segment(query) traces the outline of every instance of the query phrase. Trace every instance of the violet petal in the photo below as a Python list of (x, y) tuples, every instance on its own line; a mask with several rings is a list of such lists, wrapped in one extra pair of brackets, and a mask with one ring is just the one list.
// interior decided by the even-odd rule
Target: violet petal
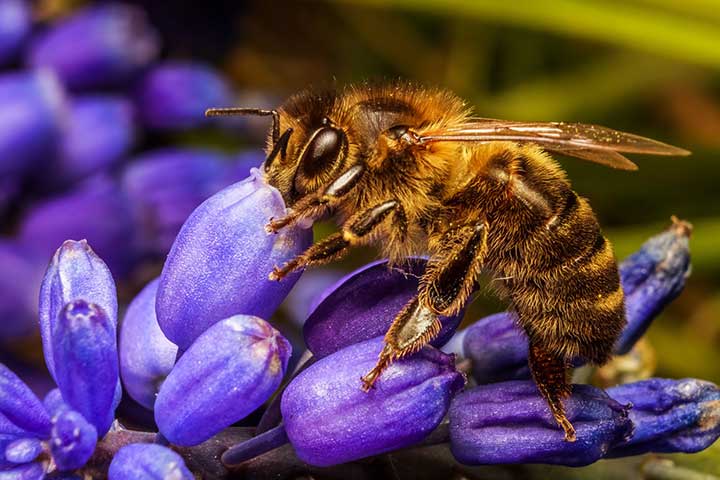
[(409, 446), (420, 441), (432, 431), (444, 417), (452, 397), (464, 384), (463, 376), (455, 371), (453, 358), (428, 346), (411, 357), (394, 362), (378, 379), (373, 389), (366, 393), (361, 388), (361, 377), (373, 368), (383, 345), (383, 338), (379, 337), (349, 346), (318, 361), (293, 379), (283, 394), (281, 406), (286, 432), (299, 458), (312, 465), (329, 466), (354, 460)]
[(115, 454), (110, 465), (108, 475), (108, 480), (191, 480), (195, 478), (187, 468), (181, 456), (168, 448), (155, 444), (131, 444), (123, 447)]
[(155, 403), (155, 419), (161, 433), (173, 443), (186, 446), (199, 444), (233, 423), (245, 417), (267, 400), (278, 387), (284, 374), (291, 351), (290, 343), (268, 323), (257, 317), (238, 315), (217, 323), (204, 332), (183, 355), (163, 383)]
[(41, 402), (20, 378), (4, 365), (0, 363), (0, 413), (10, 422), (16, 426), (40, 438), (44, 438), (49, 435), (51, 426), (49, 416)]
[(276, 235), (270, 235), (265, 232), (265, 226), (271, 218), (284, 216), (286, 210), (282, 198), (277, 190), (267, 184), (258, 170), (254, 169), (250, 178), (226, 188), (202, 203), (188, 218), (177, 237), (164, 266), (157, 295), (156, 312), (159, 324), (166, 336), (183, 350), (188, 348), (201, 333), (218, 321), (236, 314), (254, 315), (263, 318), (269, 318), (283, 300), (299, 276), (294, 273), (278, 283), (267, 279), (274, 266), (282, 264), (304, 250), (310, 243), (312, 231), (299, 228), (289, 228)]
[[(303, 332), (306, 344), (316, 357), (321, 358), (350, 345), (385, 334), (396, 316), (411, 298), (417, 294), (419, 278), (425, 270), (426, 260), (419, 258), (408, 258), (406, 263), (389, 268), (387, 260), (374, 262), (347, 275), (327, 290), (303, 326)], [(451, 338), (464, 315), (463, 311), (452, 317), (440, 317), (443, 327), (439, 335), (429, 343), (434, 346), (441, 346)]]
[(98, 437), (96, 428), (92, 425), (78, 412), (71, 410), (66, 410), (56, 415), (53, 419), (53, 425), (50, 442), (50, 451), (59, 471), (70, 471), (80, 468), (86, 464), (94, 452)]

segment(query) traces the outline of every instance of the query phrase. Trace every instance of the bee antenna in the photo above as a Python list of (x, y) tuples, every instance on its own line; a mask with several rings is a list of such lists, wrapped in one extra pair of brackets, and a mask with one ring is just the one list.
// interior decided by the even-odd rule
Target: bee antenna
[(205, 117), (224, 116), (251, 115), (262, 116), (272, 116), (273, 118), (272, 136), (274, 145), (278, 142), (280, 136), (279, 131), (279, 113), (275, 110), (270, 110), (254, 108), (231, 107), (227, 108), (210, 108), (205, 111)]
[(267, 172), (270, 166), (280, 152), (281, 158), (285, 159), (286, 154), (287, 146), (289, 139), (293, 132), (293, 128), (288, 128), (282, 135), (277, 142), (275, 142), (272, 150), (265, 161), (264, 166), (265, 171)]

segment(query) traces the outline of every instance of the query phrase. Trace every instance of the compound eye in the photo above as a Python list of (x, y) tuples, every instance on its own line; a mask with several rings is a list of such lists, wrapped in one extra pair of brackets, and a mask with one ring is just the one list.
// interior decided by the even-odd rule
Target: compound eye
[(332, 127), (322, 127), (312, 138), (303, 155), (300, 166), (305, 176), (309, 177), (313, 177), (332, 167), (339, 155), (344, 143), (344, 133), (341, 131)]

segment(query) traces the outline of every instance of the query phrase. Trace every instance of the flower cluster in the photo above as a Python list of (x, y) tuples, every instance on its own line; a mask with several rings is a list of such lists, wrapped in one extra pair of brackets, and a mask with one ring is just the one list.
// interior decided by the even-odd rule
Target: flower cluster
[(59, 19), (38, 20), (31, 1), (3, 0), (0, 4), (0, 162), (0, 236), (0, 260), (13, 274), (0, 281), (0, 338), (31, 334), (37, 312), (37, 292), (24, 285), (38, 285), (49, 256), (67, 238), (87, 238), (118, 279), (127, 278), (143, 264), (165, 257), (183, 221), (204, 199), (231, 183), (246, 177), (251, 167), (259, 165), (263, 158), (256, 150), (233, 156), (207, 147), (165, 146), (168, 133), (218, 127), (202, 114), (209, 105), (234, 105), (234, 93), (222, 75), (204, 62), (160, 59), (161, 44), (159, 35), (139, 7), (114, 2), (91, 5)]
[[(298, 276), (279, 284), (266, 280), (271, 266), (288, 260), (308, 246), (312, 232), (296, 227), (272, 236), (263, 231), (268, 219), (286, 214), (283, 199), (254, 169), (248, 178), (218, 192), (200, 205), (181, 227), (159, 278), (149, 283), (127, 307), (116, 345), (117, 299), (111, 272), (85, 241), (67, 241), (57, 250), (41, 284), (40, 325), (47, 366), (58, 386), (42, 403), (6, 368), (0, 390), (0, 412), (5, 420), (5, 468), (41, 472), (109, 468), (110, 479), (149, 478), (190, 478), (212, 464), (221, 471), (243, 462), (251, 467), (260, 455), (290, 443), (295, 463), (324, 468), (424, 443), (447, 443), (458, 462), (469, 464), (552, 463), (577, 466), (608, 458), (652, 452), (691, 452), (705, 448), (720, 436), (720, 388), (699, 380), (648, 379), (603, 390), (590, 385), (576, 384), (565, 407), (578, 433), (578, 442), (566, 443), (535, 386), (518, 367), (505, 368), (524, 357), (515, 349), (524, 339), (507, 312), (484, 319), (455, 334), (460, 317), (443, 319), (443, 331), (430, 347), (391, 365), (368, 394), (360, 390), (360, 376), (374, 364), (383, 342), (382, 336), (399, 308), (415, 292), (426, 261), (418, 257), (391, 268), (379, 261), (347, 275), (319, 296), (302, 329), (310, 355), (280, 391), (292, 349), (287, 339), (267, 322)], [(627, 293), (628, 332), (645, 331), (653, 316), (681, 290), (689, 265), (687, 225), (678, 221), (624, 262), (620, 271)], [(121, 394), (119, 377), (128, 395), (154, 413), (158, 434), (129, 431), (112, 419)], [(457, 369), (455, 356), (438, 349), (459, 349), (471, 360), (478, 385), (473, 387)], [(265, 405), (254, 436), (238, 435), (232, 426)], [(495, 351), (490, 367), (478, 360), (479, 342)], [(623, 339), (639, 335), (627, 333), (619, 343), (618, 353), (633, 346)]]

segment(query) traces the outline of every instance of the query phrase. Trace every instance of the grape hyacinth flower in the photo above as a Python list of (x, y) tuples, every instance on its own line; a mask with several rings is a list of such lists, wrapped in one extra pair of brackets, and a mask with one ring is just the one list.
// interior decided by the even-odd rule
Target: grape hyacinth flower
[(140, 8), (118, 2), (90, 6), (55, 24), (44, 34), (34, 39), (31, 44), (28, 59), (29, 65), (35, 68), (47, 68), (53, 70), (69, 88), (73, 90), (114, 86), (130, 81), (156, 58), (160, 49), (159, 40), (156, 32), (147, 22), (144, 12)]
[(216, 105), (220, 106), (233, 104), (233, 97), (230, 87), (221, 74), (208, 65), (197, 62), (165, 62), (153, 67), (143, 78), (138, 88), (137, 105), (142, 122), (150, 129), (187, 129), (207, 125), (212, 119), (205, 117), (204, 113), (208, 106)]
[(186, 467), (182, 457), (173, 451), (163, 446), (150, 444), (131, 444), (123, 447), (116, 453), (109, 467), (108, 476), (109, 480), (191, 480), (195, 478)]
[[(658, 313), (682, 291), (690, 268), (688, 239), (692, 228), (686, 223), (673, 218), (673, 224), (664, 232), (653, 237), (644, 243), (640, 249), (620, 264), (620, 275), (625, 294), (627, 324), (615, 348), (615, 354), (626, 354), (646, 330)], [(478, 383), (483, 384), (505, 380), (529, 378), (530, 374), (527, 364), (528, 346), (527, 339), (512, 313), (504, 312), (481, 319), (462, 332), (462, 354), (473, 361), (473, 376)]]

